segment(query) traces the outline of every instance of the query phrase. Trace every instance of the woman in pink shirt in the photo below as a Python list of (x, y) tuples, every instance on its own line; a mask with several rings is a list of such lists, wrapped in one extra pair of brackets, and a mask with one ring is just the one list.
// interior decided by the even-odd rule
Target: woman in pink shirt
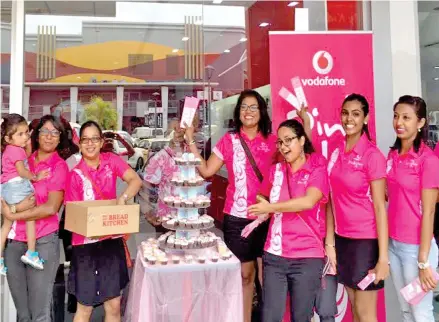
[(321, 279), (324, 262), (324, 248), (319, 231), (320, 225), (320, 211), (322, 204), (327, 201), (329, 190), (326, 159), (322, 156), (315, 153), (312, 145), (305, 133), (303, 126), (296, 120), (287, 120), (279, 125), (277, 146), (285, 161), (276, 164), (271, 167), (269, 174), (264, 180), (261, 192), (262, 196), (269, 196), (269, 202), (263, 199), (257, 204), (253, 205), (248, 208), (250, 214), (265, 217), (267, 213), (274, 214), (271, 218), (269, 232), (264, 248), (265, 252), (263, 258), (263, 289), (262, 322), (277, 322), (282, 321), (285, 310), (287, 293), (290, 293), (291, 305), (291, 321), (300, 322), (309, 322), (313, 314), (314, 303), (321, 284)]
[(241, 262), (241, 267), (244, 301), (244, 322), (250, 322), (256, 270), (255, 263), (262, 255), (268, 227), (265, 223), (261, 225), (247, 238), (241, 237), (242, 230), (254, 220), (248, 217), (247, 207), (256, 202), (256, 196), (261, 186), (262, 179), (255, 171), (245, 150), (246, 145), (261, 176), (266, 176), (270, 167), (274, 160), (276, 135), (271, 134), (271, 121), (268, 114), (266, 102), (260, 94), (252, 89), (241, 92), (234, 110), (234, 118), (235, 130), (224, 135), (215, 146), (208, 160), (204, 161), (198, 151), (195, 143), (193, 127), (186, 129), (186, 138), (190, 151), (203, 160), (201, 164), (198, 168), (200, 175), (206, 178), (212, 176), (218, 172), (224, 164), (227, 169), (229, 182), (227, 189), (224, 210), (225, 215), (223, 226), (225, 242), (229, 248), (238, 258)]
[[(394, 114), (393, 125), (397, 138), (388, 156), (387, 167), (389, 229), (390, 241), (389, 248), (391, 276), (396, 289), (402, 312), (403, 322), (434, 322), (433, 303), (433, 289), (438, 285), (433, 273), (438, 265), (438, 248), (433, 237), (433, 226), (435, 205), (438, 197), (439, 177), (437, 170), (439, 166), (439, 159), (425, 143), (428, 129), (426, 102), (421, 98), (407, 95), (399, 98), (394, 107)], [(429, 293), (416, 305), (409, 305), (401, 295), (400, 290), (417, 278), (419, 277), (423, 290)]]
[[(42, 118), (32, 134), (32, 145), (35, 151), (28, 159), (29, 169), (35, 173), (46, 170), (50, 173), (46, 179), (33, 183), (37, 206), (24, 211), (20, 204), (15, 207), (16, 213), (2, 200), (2, 215), (9, 219), (14, 221), (12, 229), (8, 236), (9, 240), (5, 250), (5, 262), (10, 269), (7, 274), (7, 278), (18, 316), (18, 321), (51, 321), (51, 305), (53, 286), (60, 258), (58, 231), (59, 223), (57, 213), (63, 201), (68, 171), (66, 162), (60, 157), (59, 152), (65, 150), (70, 144), (67, 133), (60, 122), (52, 116), (48, 115)], [(26, 224), (27, 220), (35, 220), (36, 230), (36, 249), (44, 261), (44, 270), (39, 271), (31, 268), (21, 261), (21, 257), (27, 247), (26, 238)]]
[[(74, 295), (78, 301), (78, 305), (74, 320), (76, 322), (82, 322), (89, 321), (94, 307), (103, 303), (107, 321), (120, 321), (120, 298), (121, 291), (127, 284), (129, 279), (125, 252), (122, 235), (92, 239), (73, 233), (71, 266), (68, 279), (68, 293)], [(70, 178), (66, 193), (66, 202), (80, 201), (117, 199), (118, 205), (125, 205), (127, 201), (136, 195), (142, 184), (140, 177), (135, 173), (123, 159), (112, 153), (101, 153), (103, 142), (102, 131), (97, 123), (93, 121), (88, 121), (81, 126), (80, 133), (80, 150), (83, 158), (76, 167), (71, 171)], [(125, 191), (117, 198), (116, 193), (116, 181), (119, 177), (129, 184)]]
[[(384, 288), (384, 281), (389, 274), (388, 255), (388, 233), (387, 216), (385, 204), (385, 179), (386, 175), (385, 158), (370, 138), (367, 125), (369, 114), (369, 104), (364, 96), (357, 94), (351, 94), (343, 101), (341, 113), (341, 122), (346, 134), (346, 139), (341, 141), (339, 147), (335, 149), (330, 158), (328, 170), (331, 193), (331, 200), (327, 208), (327, 234), (325, 244), (328, 256), (333, 266), (337, 271), (339, 282), (346, 287), (354, 316), (356, 321), (377, 321), (377, 290)], [(375, 273), (376, 279), (363, 291), (358, 285), (369, 273)]]

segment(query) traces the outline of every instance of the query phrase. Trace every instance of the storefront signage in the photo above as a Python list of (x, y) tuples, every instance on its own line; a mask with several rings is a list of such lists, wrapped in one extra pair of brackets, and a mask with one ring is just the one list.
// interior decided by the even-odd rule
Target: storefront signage
[[(304, 101), (303, 94), (308, 104), (308, 110), (311, 121), (313, 136), (312, 140), (316, 149), (324, 155), (328, 157), (345, 134), (340, 122), (341, 104), (345, 97), (352, 93), (358, 93), (363, 95), (368, 99), (370, 106), (369, 130), (372, 138), (375, 138), (375, 117), (372, 42), (372, 34), (368, 32), (332, 32), (318, 33), (270, 32), (269, 37), (270, 63), (270, 75), (272, 106), (273, 129), (277, 130), (280, 123), (287, 119), (295, 118), (300, 107), (299, 102)], [(338, 314), (335, 322), (353, 322), (347, 292), (343, 286), (339, 285), (337, 295)], [(378, 314), (379, 322), (386, 322), (385, 313), (384, 292), (379, 292)], [(296, 85), (299, 78), (301, 86)], [(316, 315), (315, 322), (320, 321)]]

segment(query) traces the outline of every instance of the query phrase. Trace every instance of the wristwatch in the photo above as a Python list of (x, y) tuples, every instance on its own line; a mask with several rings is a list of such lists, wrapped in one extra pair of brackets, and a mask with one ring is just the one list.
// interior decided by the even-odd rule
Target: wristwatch
[(122, 196), (126, 202), (128, 199), (129, 199), (127, 194), (123, 194), (123, 196)]
[(12, 205), (10, 205), (10, 209), (12, 214), (15, 214), (16, 212), (16, 205), (14, 204)]
[(428, 261), (426, 262), (418, 262), (418, 268), (422, 270), (426, 269), (430, 267), (430, 263)]

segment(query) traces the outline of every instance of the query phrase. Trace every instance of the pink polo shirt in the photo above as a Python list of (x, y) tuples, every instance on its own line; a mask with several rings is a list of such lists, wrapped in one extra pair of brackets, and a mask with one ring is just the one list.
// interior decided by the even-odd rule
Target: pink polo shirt
[[(70, 178), (65, 198), (66, 202), (75, 201), (104, 200), (111, 200), (117, 198), (116, 189), (117, 177), (122, 178), (125, 173), (130, 167), (122, 158), (112, 153), (100, 153), (100, 163), (98, 168), (94, 169), (88, 166), (82, 158), (79, 163), (71, 172)], [(72, 245), (79, 245), (92, 243), (111, 237), (104, 237), (100, 239), (90, 239), (81, 235), (74, 233), (72, 235)], [(122, 236), (114, 236), (111, 238), (118, 238)]]
[(305, 196), (307, 189), (313, 187), (319, 189), (324, 196), (312, 209), (296, 213), (287, 212), (283, 213), (275, 213), (270, 220), (269, 231), (265, 245), (264, 250), (272, 254), (288, 258), (324, 258), (324, 252), (323, 244), (320, 233), (320, 217), (325, 215), (321, 211), (323, 204), (327, 202), (329, 187), (327, 172), (327, 162), (325, 158), (316, 153), (307, 156), (308, 159), (301, 169), (293, 173), (289, 165), (284, 162), (273, 165), (270, 170), (269, 175), (264, 181), (262, 189), (262, 193), (270, 196), (270, 202), (272, 203), (290, 200), (288, 185), (287, 181), (289, 177), (290, 183), (291, 194), (293, 198)]
[(16, 167), (16, 163), (20, 161), (25, 161), (25, 165), (27, 165), (27, 156), (24, 148), (12, 145), (7, 145), (5, 149), (2, 154), (1, 163), (2, 168), (1, 181), (2, 184), (16, 177), (19, 177)]
[(439, 159), (428, 146), (422, 144), (417, 154), (412, 148), (407, 154), (399, 155), (398, 150), (390, 150), (387, 161), (387, 181), (389, 205), (388, 209), (389, 225), (389, 236), (397, 241), (410, 244), (420, 244), (421, 223), (422, 213), (422, 203), (421, 194), (423, 189), (435, 189), (439, 188), (439, 176), (438, 172), (439, 166)]
[[(46, 160), (36, 163), (37, 151), (28, 158), (30, 172), (37, 173), (43, 170), (47, 169), (51, 170), (49, 176), (45, 179), (33, 183), (36, 201), (37, 206), (46, 203), (50, 192), (65, 191), (68, 173), (68, 168), (66, 162), (55, 152)], [(59, 225), (58, 213), (53, 214), (44, 218), (36, 220), (36, 235), (37, 239), (58, 231)], [(9, 233), (8, 238), (23, 242), (27, 242), (25, 221), (15, 221), (10, 232)]]
[(436, 145), (434, 150), (435, 154), (439, 157), (439, 141)]
[(379, 150), (374, 143), (368, 140), (367, 136), (363, 134), (360, 139), (350, 152), (345, 152), (345, 141), (343, 140), (339, 146), (332, 154), (328, 165), (329, 181), (330, 183), (335, 223), (335, 230), (338, 235), (349, 238), (358, 239), (373, 239), (377, 238), (376, 220), (371, 191), (371, 182), (386, 177), (386, 163), (384, 155)]
[[(228, 172), (228, 184), (224, 209), (224, 213), (243, 218), (247, 218), (247, 208), (256, 202), (256, 197), (260, 189), (261, 185), (246, 155), (239, 138), (238, 134), (228, 133), (222, 137), (212, 151), (224, 162)], [(261, 173), (264, 177), (268, 175), (270, 167), (273, 163), (276, 150), (276, 136), (271, 134), (265, 139), (260, 132), (253, 140), (249, 139), (245, 133), (241, 130), (241, 135), (249, 148)]]

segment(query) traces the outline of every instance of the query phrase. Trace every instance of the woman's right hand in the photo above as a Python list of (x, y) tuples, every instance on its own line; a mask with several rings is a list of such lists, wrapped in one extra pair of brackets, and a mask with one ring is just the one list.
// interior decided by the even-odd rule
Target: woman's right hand
[(21, 201), (20, 203), (16, 204), (16, 211), (18, 212), (22, 212), (35, 207), (36, 205), (35, 199), (35, 195), (33, 194), (31, 194)]
[(45, 169), (41, 171), (36, 175), (36, 179), (35, 181), (37, 182), (42, 180), (48, 177), (49, 177), (50, 173), (50, 170), (49, 169)]
[(325, 248), (326, 254), (329, 260), (333, 271), (336, 272), (337, 263), (335, 247), (329, 245), (325, 245)]
[(192, 126), (187, 125), (187, 123), (184, 123), (185, 129), (185, 133), (186, 143), (188, 143), (188, 144), (194, 139), (194, 135), (195, 131), (194, 127)]

